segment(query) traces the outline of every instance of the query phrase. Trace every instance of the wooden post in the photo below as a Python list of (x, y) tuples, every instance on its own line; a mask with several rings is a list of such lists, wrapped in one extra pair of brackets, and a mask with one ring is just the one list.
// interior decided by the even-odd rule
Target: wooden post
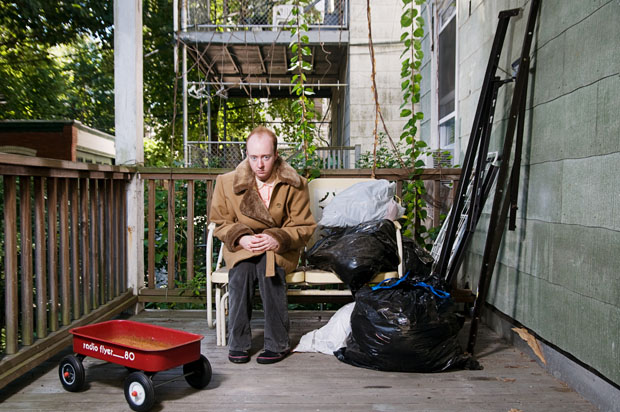
[[(114, 0), (114, 21), (115, 97), (116, 165), (138, 165), (144, 163), (143, 136), (143, 67), (142, 0)], [(124, 208), (126, 212), (120, 221), (124, 229), (118, 235), (123, 237), (122, 243), (124, 251), (120, 255), (122, 262), (122, 278), (126, 279), (122, 289), (133, 288), (134, 294), (138, 294), (138, 290), (144, 283), (144, 247), (143, 243), (144, 231), (144, 186), (140, 176), (136, 173), (128, 184), (123, 184)]]
[(32, 228), (30, 190), (30, 177), (26, 176), (20, 176), (20, 221), (21, 243), (21, 310), (22, 314), (21, 331), (23, 345), (31, 345), (33, 342), (33, 293), (32, 244)]
[(79, 257), (80, 251), (78, 237), (79, 239), (78, 194), (78, 179), (71, 179), (69, 192), (70, 200), (70, 218), (71, 222), (70, 237), (70, 250), (71, 272), (72, 309), (73, 319), (78, 319), (81, 314), (81, 295), (79, 265)]
[(37, 338), (40, 339), (47, 336), (47, 307), (46, 254), (45, 231), (45, 203), (44, 182), (42, 177), (34, 177), (34, 196), (35, 218), (35, 267), (36, 289), (36, 303), (37, 307), (36, 322)]
[(57, 219), (58, 215), (57, 211), (58, 205), (58, 178), (48, 178), (47, 183), (47, 199), (48, 221), (48, 261), (49, 307), (49, 328), (51, 332), (58, 330), (58, 301), (59, 295), (58, 276), (58, 250), (57, 246), (58, 236), (58, 224)]
[(171, 289), (175, 288), (175, 216), (175, 181), (170, 178), (168, 186), (168, 257), (168, 283), (167, 287)]
[(59, 261), (60, 273), (61, 295), (62, 325), (65, 326), (69, 324), (71, 319), (70, 309), (70, 257), (69, 234), (69, 183), (67, 178), (61, 178), (60, 183), (59, 225), (60, 235), (60, 257)]
[(99, 253), (99, 222), (97, 198), (98, 192), (98, 180), (92, 179), (89, 186), (90, 196), (90, 242), (89, 246), (90, 250), (90, 279), (91, 288), (92, 308), (95, 309), (99, 307), (99, 260), (101, 256)]
[(148, 182), (148, 288), (152, 289), (155, 288), (155, 230), (156, 232), (155, 223), (155, 211), (156, 195), (155, 180), (151, 179)]
[(89, 216), (88, 185), (88, 179), (82, 178), (80, 181), (79, 203), (80, 209), (80, 232), (81, 236), (79, 242), (80, 246), (81, 264), (81, 278), (82, 290), (81, 297), (83, 301), (83, 313), (86, 314), (90, 313), (91, 309), (91, 284), (90, 269), (89, 224)]
[(187, 256), (186, 268), (188, 283), (193, 278), (194, 272), (194, 243), (195, 245), (194, 236), (194, 180), (187, 180), (187, 238), (186, 242)]
[(4, 176), (4, 199), (5, 243), (5, 302), (6, 336), (6, 354), (13, 354), (17, 352), (18, 348), (18, 292), (17, 257), (17, 221), (16, 178), (13, 176)]

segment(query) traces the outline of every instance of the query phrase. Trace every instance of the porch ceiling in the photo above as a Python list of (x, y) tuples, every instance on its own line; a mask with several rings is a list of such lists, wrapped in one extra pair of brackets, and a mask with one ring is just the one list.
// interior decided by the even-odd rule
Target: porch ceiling
[[(278, 31), (245, 32), (217, 33), (193, 32), (183, 33), (180, 38), (188, 47), (188, 54), (215, 90), (222, 89), (225, 95), (231, 97), (292, 97), (291, 79), (294, 73), (287, 71), (292, 53), (288, 46), (291, 40), (290, 33)], [(330, 35), (320, 36), (318, 32), (310, 38), (311, 55), (306, 60), (312, 63), (313, 71), (307, 75), (306, 84), (316, 84), (313, 88), (317, 97), (331, 97), (333, 89), (338, 86), (330, 86), (344, 83), (343, 69), (346, 65), (348, 41), (348, 32), (338, 31), (331, 31)], [(326, 85), (320, 88), (319, 84)]]

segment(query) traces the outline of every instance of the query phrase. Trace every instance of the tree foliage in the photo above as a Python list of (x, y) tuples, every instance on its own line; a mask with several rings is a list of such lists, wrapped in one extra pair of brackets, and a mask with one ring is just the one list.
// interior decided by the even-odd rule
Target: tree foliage
[(112, 3), (92, 0), (66, 1), (24, 0), (0, 3), (0, 92), (3, 102), (0, 119), (55, 119), (64, 118), (75, 119), (108, 132), (113, 132), (114, 122), (112, 32), (113, 14)]

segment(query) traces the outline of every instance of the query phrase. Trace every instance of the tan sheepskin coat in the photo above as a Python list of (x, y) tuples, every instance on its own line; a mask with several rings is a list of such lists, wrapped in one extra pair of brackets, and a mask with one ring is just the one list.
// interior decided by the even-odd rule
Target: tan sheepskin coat
[(210, 218), (217, 226), (214, 235), (225, 243), (224, 256), (227, 267), (233, 267), (238, 262), (259, 254), (245, 250), (238, 243), (241, 236), (267, 232), (278, 242), (279, 246), (276, 250), (267, 253), (267, 275), (273, 275), (273, 262), (285, 269), (286, 273), (290, 273), (297, 267), (300, 252), (316, 228), (316, 224), (309, 208), (309, 195), (307, 181), (282, 159), (278, 158), (274, 166), (275, 182), (268, 210), (258, 195), (255, 177), (247, 160), (242, 161), (234, 171), (218, 176), (210, 212)]

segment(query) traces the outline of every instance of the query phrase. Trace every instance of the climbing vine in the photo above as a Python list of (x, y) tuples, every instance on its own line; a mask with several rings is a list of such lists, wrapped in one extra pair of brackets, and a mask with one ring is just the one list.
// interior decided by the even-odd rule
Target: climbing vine
[(292, 139), (297, 146), (297, 152), (302, 154), (292, 161), (293, 166), (307, 177), (318, 177), (320, 165), (315, 155), (316, 146), (313, 141), (316, 134), (315, 125), (313, 121), (317, 116), (312, 97), (315, 93), (311, 87), (306, 86), (307, 78), (306, 74), (312, 72), (312, 64), (303, 58), (311, 57), (311, 50), (308, 45), (309, 39), (307, 34), (308, 26), (305, 20), (303, 11), (309, 4), (310, 0), (297, 0), (293, 5), (292, 16), (287, 25), (293, 39), (289, 46), (292, 54), (288, 70), (293, 73), (291, 81), (293, 93), (296, 97), (292, 104), (292, 109), (299, 122)]
[(420, 139), (416, 139), (417, 127), (417, 122), (423, 119), (423, 113), (415, 109), (420, 100), (420, 85), (422, 77), (419, 71), (424, 57), (421, 40), (424, 35), (424, 19), (419, 15), (417, 6), (421, 6), (426, 0), (402, 0), (403, 10), (400, 21), (403, 32), (400, 39), (404, 45), (404, 49), (401, 55), (401, 88), (403, 95), (403, 100), (400, 109), (400, 117), (408, 119), (400, 136), (400, 141), (407, 143), (406, 155), (411, 158), (414, 167), (410, 182), (403, 190), (403, 201), (406, 207), (406, 214), (407, 218), (405, 235), (410, 236), (414, 235), (418, 241), (424, 244), (428, 230), (421, 224), (416, 225), (416, 221), (423, 221), (427, 216), (426, 203), (423, 197), (426, 193), (424, 182), (420, 179), (416, 179), (416, 175), (421, 174), (424, 161), (420, 159), (427, 154), (427, 144)]

